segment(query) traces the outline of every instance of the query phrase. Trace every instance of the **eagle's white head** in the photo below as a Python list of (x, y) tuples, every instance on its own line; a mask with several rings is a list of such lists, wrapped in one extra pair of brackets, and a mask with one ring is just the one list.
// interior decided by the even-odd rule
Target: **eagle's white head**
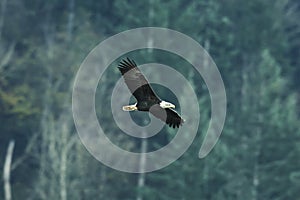
[(165, 108), (175, 108), (175, 105), (171, 103), (165, 101), (161, 101), (160, 103), (160, 107)]

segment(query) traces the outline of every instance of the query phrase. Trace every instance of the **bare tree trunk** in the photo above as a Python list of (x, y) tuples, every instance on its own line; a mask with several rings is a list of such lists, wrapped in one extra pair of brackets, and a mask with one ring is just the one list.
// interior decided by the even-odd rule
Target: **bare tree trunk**
[[(145, 168), (146, 164), (146, 158), (145, 154), (147, 151), (148, 142), (146, 138), (143, 138), (141, 144), (141, 157), (139, 165), (139, 172), (143, 172)], [(143, 200), (143, 196), (141, 193), (140, 189), (142, 189), (145, 185), (145, 173), (140, 173), (138, 177), (138, 181), (137, 185), (138, 189), (138, 192), (136, 200)], [(149, 2), (148, 21), (149, 26), (151, 26), (154, 17), (153, 0), (150, 0)], [(147, 40), (148, 52), (149, 53), (151, 57), (152, 55), (153, 49), (151, 48), (153, 45), (153, 39), (151, 34)], [(147, 134), (144, 132), (141, 134), (144, 136)]]
[[(67, 162), (67, 151), (66, 147), (62, 146), (61, 154), (60, 171), (60, 194), (61, 200), (67, 200), (67, 191), (66, 180)], [(62, 145), (66, 144), (67, 142), (67, 128), (68, 130), (66, 123), (64, 122), (62, 126), (62, 130), (61, 135)]]
[[(203, 187), (204, 193), (207, 194), (209, 193), (209, 188), (207, 183), (204, 183), (209, 180), (209, 172), (210, 170), (208, 162), (207, 164), (207, 159), (204, 159), (203, 176), (203, 183), (204, 181)], [(209, 54), (210, 46), (210, 42), (207, 38), (204, 42), (204, 48)], [(207, 56), (204, 56), (203, 63), (203, 68), (206, 69), (209, 67), (209, 61)]]
[(65, 119), (62, 123), (61, 131), (62, 135), (61, 134), (62, 145), (61, 143), (62, 148), (60, 153), (61, 158), (60, 167), (60, 194), (61, 200), (67, 200), (68, 195), (67, 194), (67, 174), (68, 156), (71, 148), (72, 148), (76, 141), (76, 137), (70, 135), (70, 129), (71, 125), (68, 122), (70, 121), (67, 119)]
[[(258, 198), (258, 188), (260, 183), (259, 174), (259, 164), (258, 159), (260, 155), (261, 149), (261, 135), (262, 131), (260, 126), (260, 124), (258, 128), (257, 126), (257, 131), (254, 139), (255, 141), (254, 154), (254, 162), (252, 180), (252, 200), (257, 200)], [(262, 114), (259, 113), (258, 116), (259, 120), (260, 119), (262, 118)]]
[[(243, 112), (245, 113), (254, 108), (250, 107), (251, 104), (249, 102), (251, 95), (250, 96), (248, 95), (252, 93), (250, 92), (249, 94), (249, 85), (251, 84), (250, 80), (251, 81), (247, 70), (247, 66), (248, 68), (250, 64), (248, 57), (247, 59), (247, 55), (243, 55), (242, 60), (241, 70), (239, 75), (240, 81), (240, 86), (238, 91), (238, 95), (240, 96), (238, 104), (242, 111)], [(244, 198), (243, 188), (241, 186), (237, 186), (235, 190), (236, 195), (238, 199)], [(241, 140), (243, 141), (246, 139), (242, 137)], [(253, 155), (251, 151), (250, 155), (252, 156)], [(240, 174), (237, 175), (240, 176)]]
[(28, 157), (31, 153), (32, 149), (33, 149), (35, 144), (38, 137), (38, 134), (34, 134), (30, 139), (26, 146), (24, 153), (20, 156), (14, 159), (14, 161), (11, 166), (11, 171), (15, 170), (15, 169), (23, 163)]
[[(148, 25), (151, 26), (153, 22), (154, 14), (153, 4), (153, 0), (149, 0), (149, 4), (148, 19)], [(153, 45), (153, 39), (151, 35), (150, 35), (148, 39), (147, 40), (147, 44), (148, 48), (147, 50), (150, 55), (152, 54), (153, 50), (153, 48), (151, 48)]]
[[(257, 80), (257, 76), (258, 77), (262, 76), (258, 72), (254, 72), (250, 74), (248, 69), (246, 68), (247, 66), (252, 69), (254, 65), (247, 56), (244, 56), (243, 59), (241, 83), (241, 108), (243, 112), (248, 112), (249, 110), (256, 111), (254, 116), (255, 124), (255, 129), (256, 133), (253, 137), (253, 146), (250, 148), (253, 149), (253, 155), (251, 152), (251, 156), (253, 156), (253, 161), (254, 159), (252, 173), (251, 197), (252, 200), (258, 200), (258, 188), (260, 180), (259, 179), (259, 164), (258, 159), (260, 155), (261, 149), (261, 139), (262, 129), (261, 124), (263, 120), (263, 117), (260, 111), (262, 104), (262, 89), (260, 85), (259, 92), (258, 96), (259, 98), (257, 106), (252, 105), (251, 102), (252, 95), (248, 95), (252, 92), (249, 92), (251, 86), (250, 86), (252, 82)], [(239, 190), (238, 197), (243, 193)], [(260, 84), (263, 85), (265, 84)]]
[(99, 195), (99, 199), (105, 199), (105, 187), (107, 176), (106, 168), (102, 168), (101, 171), (100, 182)]
[(11, 140), (9, 143), (6, 156), (4, 167), (3, 173), (4, 185), (4, 190), (5, 200), (10, 200), (12, 199), (11, 188), (10, 179), (11, 165), (13, 153), (14, 147), (14, 140)]
[(5, 15), (7, 6), (7, 0), (2, 0), (1, 5), (0, 21), (0, 40), (1, 42), (2, 33), (4, 22)]
[[(146, 158), (145, 154), (147, 151), (148, 142), (146, 138), (143, 138), (141, 144), (141, 157), (139, 165), (139, 171), (142, 172), (144, 171), (146, 164)], [(138, 179), (138, 188), (139, 190), (143, 188), (145, 185), (145, 173), (140, 173)], [(137, 200), (143, 200), (143, 199), (142, 195), (140, 191), (138, 191)], [(147, 134), (143, 133), (141, 134), (145, 135)]]
[(253, 169), (252, 188), (252, 200), (257, 200), (258, 198), (258, 188), (260, 183), (259, 174), (259, 158), (261, 151), (261, 140), (262, 130), (261, 125), (263, 121), (263, 116), (260, 111), (263, 103), (262, 102), (262, 89), (260, 88), (259, 102), (258, 109), (257, 118), (258, 124), (255, 137), (254, 138), (255, 142), (253, 143), (255, 144), (254, 151), (254, 165)]
[(75, 5), (75, 0), (69, 0), (69, 13), (68, 17), (67, 32), (67, 40), (70, 42), (72, 40), (74, 23), (75, 13), (74, 9)]
[(4, 49), (4, 47), (2, 46), (0, 46), (1, 49), (0, 50), (1, 61), (0, 62), (0, 73), (2, 72), (4, 67), (10, 62), (15, 50), (15, 42), (12, 42), (8, 48), (9, 49)]
[(54, 25), (52, 23), (52, 5), (48, 4), (50, 5), (47, 5), (45, 17), (45, 21), (43, 25), (43, 31), (46, 44), (47, 48), (47, 54), (48, 58), (53, 58), (54, 54), (54, 48), (53, 50), (54, 44)]

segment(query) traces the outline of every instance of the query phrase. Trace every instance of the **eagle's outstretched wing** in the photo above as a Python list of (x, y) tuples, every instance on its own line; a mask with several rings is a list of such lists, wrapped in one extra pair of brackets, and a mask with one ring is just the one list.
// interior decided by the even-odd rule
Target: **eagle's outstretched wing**
[(137, 100), (138, 101), (145, 101), (150, 100), (160, 102), (158, 101), (162, 101), (160, 99), (155, 93), (149, 84), (147, 80), (140, 70), (137, 67), (136, 63), (128, 58), (127, 59), (127, 60), (123, 59), (120, 63), (118, 68), (120, 71), (129, 89), (133, 95)]
[(176, 128), (174, 127), (180, 128), (178, 127), (184, 123), (184, 119), (182, 119), (178, 113), (172, 109), (168, 108), (161, 108), (158, 104), (153, 106), (152, 106), (149, 111), (149, 112), (157, 118), (163, 121), (171, 127)]

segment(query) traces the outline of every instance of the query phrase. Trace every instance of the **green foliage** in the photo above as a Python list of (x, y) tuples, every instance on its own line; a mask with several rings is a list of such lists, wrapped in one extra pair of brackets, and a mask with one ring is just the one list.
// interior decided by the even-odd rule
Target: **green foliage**
[(33, 106), (32, 103), (33, 98), (30, 95), (30, 90), (27, 85), (24, 85), (14, 88), (14, 91), (12, 91), (12, 94), (6, 92), (0, 91), (0, 97), (3, 102), (0, 103), (3, 104), (3, 112), (9, 114), (13, 114), (21, 118), (29, 116), (38, 113), (38, 109)]

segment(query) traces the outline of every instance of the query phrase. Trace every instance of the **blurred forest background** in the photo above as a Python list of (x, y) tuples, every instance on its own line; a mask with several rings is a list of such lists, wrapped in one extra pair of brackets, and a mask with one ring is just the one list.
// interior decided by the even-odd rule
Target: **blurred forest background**
[[(0, 191), (0, 199), (10, 199), (5, 191), (11, 190), (12, 199), (62, 199), (152, 200), (241, 199), (247, 200), (270, 199), (300, 199), (300, 128), (299, 124), (300, 88), (300, 2), (296, 0), (258, 0), (244, 1), (232, 0), (166, 1), (158, 0), (138, 1), (92, 0), (38, 1), (0, 0), (0, 168), (1, 172)], [(71, 96), (74, 77), (81, 63), (88, 53), (100, 42), (110, 36), (129, 29), (145, 26), (167, 27), (185, 33), (204, 46), (216, 63), (222, 75), (227, 92), (228, 108), (224, 130), (219, 141), (212, 152), (204, 159), (198, 159), (197, 155), (210, 115), (210, 100), (204, 84), (193, 70), (186, 67), (181, 72), (197, 89), (201, 114), (201, 122), (197, 138), (185, 154), (178, 160), (162, 170), (145, 174), (130, 174), (116, 171), (105, 166), (92, 157), (81, 143), (74, 126), (71, 109)], [(116, 141), (139, 151), (141, 144), (139, 140), (133, 141), (124, 136), (116, 126), (110, 126), (113, 120), (110, 113), (102, 112), (99, 107), (102, 121), (110, 131), (108, 135)], [(112, 65), (106, 81), (107, 88), (99, 89), (108, 92), (121, 76)], [(148, 144), (154, 146), (170, 140), (171, 129), (165, 128), (163, 134), (153, 138)], [(165, 62), (166, 58), (159, 54), (149, 52), (143, 56), (146, 61)], [(8, 166), (10, 153), (12, 153), (11, 169), (5, 172), (5, 162)], [(168, 66), (178, 66), (175, 59), (168, 59)], [(101, 102), (111, 102), (109, 96)]]

